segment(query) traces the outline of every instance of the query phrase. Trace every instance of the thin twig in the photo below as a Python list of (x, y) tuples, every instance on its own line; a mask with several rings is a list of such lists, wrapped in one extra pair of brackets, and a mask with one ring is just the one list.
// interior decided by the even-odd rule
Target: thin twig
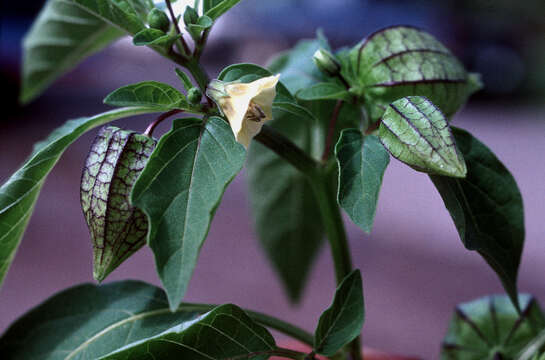
[(167, 118), (175, 114), (183, 112), (183, 110), (179, 109), (175, 109), (164, 113), (158, 116), (153, 122), (149, 124), (144, 133), (145, 136), (151, 137), (153, 133), (153, 132), (157, 125)]
[(322, 161), (326, 161), (329, 155), (330, 150), (331, 150), (334, 132), (335, 132), (336, 124), (338, 118), (343, 102), (342, 100), (337, 100), (329, 123), (329, 127), (325, 145), (324, 150), (322, 156)]
[(189, 56), (191, 53), (189, 48), (184, 38), (173, 10), (170, 0), (165, 0), (165, 2), (169, 11), (171, 17), (171, 21), (172, 21), (175, 27), (176, 32), (180, 35), (180, 39), (184, 49), (185, 54)]

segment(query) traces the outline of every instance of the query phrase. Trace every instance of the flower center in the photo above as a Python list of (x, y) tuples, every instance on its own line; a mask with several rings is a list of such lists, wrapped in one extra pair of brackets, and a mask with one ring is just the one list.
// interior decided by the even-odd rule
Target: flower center
[(259, 122), (267, 117), (261, 108), (261, 107), (252, 101), (250, 101), (248, 108), (244, 116), (244, 119), (251, 120), (249, 121)]

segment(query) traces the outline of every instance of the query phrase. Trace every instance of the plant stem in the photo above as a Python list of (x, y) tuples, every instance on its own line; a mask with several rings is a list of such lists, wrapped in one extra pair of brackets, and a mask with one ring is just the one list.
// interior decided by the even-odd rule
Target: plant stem
[(153, 132), (157, 125), (167, 118), (175, 114), (183, 112), (183, 110), (179, 109), (173, 109), (158, 116), (156, 120), (149, 124), (144, 133), (144, 135), (149, 136), (147, 137), (152, 137)]
[(165, 0), (166, 5), (170, 14), (171, 20), (173, 23), (176, 31), (180, 36), (180, 40), (183, 46), (183, 49), (184, 50), (180, 49), (182, 53), (183, 54), (189, 57), (191, 54), (190, 50), (184, 38), (180, 28), (176, 17), (172, 8), (171, 1), (169, 0)]
[(342, 100), (337, 100), (329, 123), (329, 127), (325, 145), (324, 150), (322, 156), (322, 161), (326, 161), (329, 155), (332, 146), (334, 131), (335, 133), (336, 124), (343, 102)]
[(309, 176), (313, 176), (316, 172), (318, 168), (318, 163), (295, 144), (287, 138), (269, 126), (264, 125), (258, 135), (256, 135), (254, 139), (258, 141), (279, 155), (303, 173)]
[[(330, 246), (334, 264), (337, 286), (352, 270), (352, 263), (345, 228), (335, 194), (334, 182), (326, 166), (322, 166), (318, 175), (310, 179), (311, 185), (317, 199), (322, 221), (325, 229)], [(346, 346), (353, 360), (362, 360), (363, 356), (361, 352), (361, 340), (359, 336)]]
[[(304, 330), (282, 320), (260, 312), (244, 309), (247, 315), (255, 321), (266, 327), (279, 331), (307, 345), (313, 346), (314, 339), (313, 335)], [(210, 311), (219, 305), (212, 304), (185, 303), (182, 303), (179, 309), (186, 311), (195, 311), (201, 313)]]

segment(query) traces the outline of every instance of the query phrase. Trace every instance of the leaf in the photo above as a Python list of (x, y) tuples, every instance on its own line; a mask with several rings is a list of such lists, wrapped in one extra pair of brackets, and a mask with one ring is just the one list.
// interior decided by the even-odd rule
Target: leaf
[(524, 242), (524, 226), (522, 198), (514, 178), (505, 167), (487, 147), (467, 132), (453, 127), (453, 134), (459, 149), (464, 157), (468, 171), (465, 180), (439, 176), (431, 176), (432, 181), (439, 192), (452, 218), (464, 245), (467, 249), (478, 251), (499, 276), (506, 291), (516, 305), (517, 286), (516, 282), (519, 264)]
[(88, 284), (79, 285), (58, 293), (17, 320), (0, 338), (0, 352), (6, 359), (31, 360), (56, 360), (97, 359), (128, 344), (155, 336), (172, 327), (197, 318), (197, 313), (180, 309), (174, 313), (169, 310), (165, 295), (159, 288), (139, 281), (122, 281), (99, 286)]
[(245, 149), (236, 142), (229, 125), (219, 117), (211, 117), (204, 125), (200, 119), (190, 118), (174, 120), (172, 129), (161, 138), (147, 165), (134, 186), (132, 196), (132, 203), (147, 214), (150, 225), (148, 243), (154, 252), (157, 272), (167, 293), (171, 309), (177, 308), (185, 292), (196, 263), (200, 249), (206, 237), (212, 218), (226, 187), (242, 167), (245, 159)]
[(221, 1), (214, 0), (210, 1), (205, 1), (206, 5), (205, 6), (204, 14), (209, 17), (213, 20), (215, 20), (229, 10), (234, 6), (240, 2), (240, 0), (223, 0)]
[(187, 30), (191, 33), (194, 38), (198, 39), (202, 31), (211, 28), (213, 24), (213, 20), (209, 17), (205, 15), (199, 18), (196, 24), (190, 24), (187, 26)]
[(332, 356), (340, 349), (359, 335), (363, 326), (365, 309), (364, 308), (362, 283), (360, 271), (356, 269), (346, 276), (337, 289), (332, 304), (328, 309), (324, 311), (320, 317), (318, 325), (315, 331), (315, 337), (314, 350), (318, 353), (327, 356)]
[(145, 81), (138, 83), (124, 86), (112, 92), (104, 99), (104, 103), (113, 106), (144, 106), (153, 107), (161, 111), (167, 111), (175, 109), (183, 109), (189, 106), (185, 96), (176, 89), (170, 85), (154, 81)]
[(364, 103), (370, 117), (373, 122), (377, 121), (382, 115), (388, 104), (400, 98), (413, 95), (424, 96), (437, 105), (447, 117), (452, 116), (465, 102), (471, 93), (477, 90), (475, 79), (475, 75), (469, 76), (460, 61), (446, 48), (430, 34), (416, 28), (404, 26), (395, 26), (380, 30), (370, 35), (361, 43), (351, 50), (351, 65), (354, 76), (348, 80), (364, 98)]
[(446, 119), (438, 108), (427, 98), (410, 96), (397, 100), (390, 105), (384, 113), (379, 129), (379, 137), (382, 143), (394, 157), (419, 171), (455, 177), (465, 177), (467, 170), (463, 158), (459, 152)]
[(121, 31), (111, 26), (68, 0), (49, 0), (44, 7), (23, 40), (23, 55), (22, 88), (20, 99), (22, 103), (28, 103), (39, 95), (54, 81), (63, 74), (74, 67), (87, 57), (101, 50), (124, 34)]
[(189, 77), (184, 71), (178, 68), (175, 68), (175, 72), (177, 76), (180, 80), (186, 92), (193, 88), (194, 86)]
[[(292, 301), (298, 301), (301, 296), (312, 265), (323, 242), (323, 226), (318, 220), (321, 216), (314, 194), (306, 177), (283, 159), (258, 142), (253, 142), (249, 149), (247, 170), (251, 207), (256, 229), (260, 243), (282, 281), (287, 293)], [(274, 120), (268, 123), (293, 141), (305, 151), (309, 151), (312, 145), (310, 128), (312, 123), (297, 115), (278, 107), (273, 107)]]
[(133, 40), (133, 44), (136, 46), (142, 46), (155, 45), (168, 47), (180, 36), (176, 34), (172, 35), (166, 34), (162, 31), (157, 29), (147, 28), (140, 31), (134, 35)]
[(300, 90), (297, 92), (296, 97), (299, 99), (308, 101), (315, 100), (323, 100), (338, 99), (346, 101), (351, 101), (351, 96), (346, 89), (342, 86), (336, 83), (330, 82), (321, 82)]
[(513, 359), (545, 326), (545, 318), (536, 300), (528, 295), (519, 295), (518, 299), (522, 309), (520, 316), (508, 297), (503, 295), (496, 295), (482, 298), (458, 305), (451, 320), (447, 334), (443, 342), (441, 353), (441, 360), (454, 360)]
[[(251, 82), (257, 79), (273, 75), (270, 71), (255, 64), (243, 63), (239, 64), (234, 64), (227, 67), (222, 70), (217, 79), (226, 82), (239, 81), (245, 83)], [(276, 88), (277, 94), (274, 102), (291, 102), (295, 103), (295, 99), (288, 89), (279, 81)]]
[(300, 90), (317, 83), (322, 82), (327, 80), (323, 74), (318, 70), (312, 59), (314, 54), (318, 49), (323, 48), (330, 50), (329, 45), (324, 37), (319, 35), (318, 39), (310, 40), (304, 40), (299, 42), (290, 50), (279, 55), (270, 62), (266, 67), (273, 73), (281, 73), (280, 81), (293, 93), (297, 93)]
[(176, 360), (180, 359), (207, 360), (246, 359), (248, 358), (265, 360), (269, 355), (258, 353), (274, 350), (276, 347), (274, 339), (266, 329), (252, 321), (241, 309), (234, 305), (228, 304), (220, 306), (192, 321), (183, 323), (165, 331), (153, 337), (128, 344), (119, 350), (99, 359), (103, 360), (146, 359)]
[(124, 261), (138, 250), (145, 244), (148, 231), (148, 223), (145, 214), (131, 204), (129, 200), (132, 187), (144, 167), (156, 144), (155, 140), (151, 137), (111, 126), (101, 128), (87, 156), (81, 179), (80, 192), (81, 205), (89, 230), (93, 246), (93, 276), (96, 280), (101, 281)]
[(45, 140), (35, 145), (33, 153), (23, 166), (4, 183), (0, 189), (0, 286), (12, 261), (35, 204), (41, 188), (46, 177), (67, 147), (86, 131), (111, 121), (125, 117), (141, 114), (154, 112), (154, 109), (142, 107), (118, 109), (87, 118), (81, 118), (69, 121), (57, 129)]
[[(133, 35), (146, 28), (144, 21), (145, 17), (139, 12), (136, 9), (140, 10), (145, 8), (142, 1), (142, 3), (136, 0), (131, 1), (127, 0), (66, 0), (71, 1), (92, 14), (120, 28)], [(140, 6), (135, 6), (136, 3)]]
[(364, 136), (358, 129), (344, 129), (335, 147), (335, 153), (339, 171), (338, 191), (337, 195), (338, 203), (347, 213), (354, 223), (368, 233), (371, 231), (375, 215), (379, 192), (381, 187), (383, 176), (390, 159), (388, 153), (384, 148), (377, 137), (373, 135)]

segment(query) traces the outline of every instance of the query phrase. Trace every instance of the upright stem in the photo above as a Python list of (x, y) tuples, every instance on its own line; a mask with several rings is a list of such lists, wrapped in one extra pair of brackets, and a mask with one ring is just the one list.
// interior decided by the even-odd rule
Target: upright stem
[(181, 49), (183, 54), (188, 56), (188, 58), (191, 54), (190, 50), (184, 38), (175, 15), (170, 0), (166, 0), (165, 2), (171, 17), (171, 21), (173, 22), (176, 32), (180, 35), (180, 40), (183, 46), (183, 49)]

